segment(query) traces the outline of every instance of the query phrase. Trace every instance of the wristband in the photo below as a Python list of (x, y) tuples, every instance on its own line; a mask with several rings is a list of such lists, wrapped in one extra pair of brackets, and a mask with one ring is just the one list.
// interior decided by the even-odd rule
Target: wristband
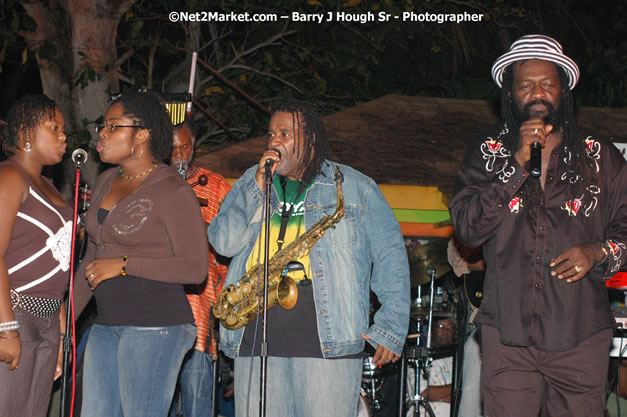
[(9, 321), (0, 323), (0, 332), (4, 332), (18, 330), (20, 327), (19, 322), (15, 320), (11, 321)]
[[(121, 275), (123, 276), (127, 276), (127, 274), (126, 265), (123, 265), (121, 271)], [(126, 263), (128, 259), (128, 255), (127, 257), (126, 255), (122, 257), (123, 262), (125, 262)]]
[(602, 264), (608, 259), (609, 253), (608, 249), (606, 248), (606, 244), (605, 242), (601, 242), (601, 249), (604, 254), (604, 258), (599, 262), (597, 263)]

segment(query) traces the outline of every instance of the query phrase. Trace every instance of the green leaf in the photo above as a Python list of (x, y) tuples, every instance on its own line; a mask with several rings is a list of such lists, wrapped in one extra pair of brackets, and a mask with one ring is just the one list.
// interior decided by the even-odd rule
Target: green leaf
[(55, 45), (51, 42), (49, 41), (44, 41), (37, 51), (38, 56), (42, 59), (45, 60), (52, 60), (57, 54), (57, 49)]

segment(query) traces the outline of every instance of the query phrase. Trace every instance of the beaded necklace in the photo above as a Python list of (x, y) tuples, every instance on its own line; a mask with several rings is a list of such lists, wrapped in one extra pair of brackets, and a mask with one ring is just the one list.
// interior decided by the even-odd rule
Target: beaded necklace
[(122, 169), (120, 167), (119, 173), (119, 177), (123, 179), (136, 179), (146, 175), (153, 171), (154, 169), (158, 167), (159, 166), (155, 163), (152, 167), (145, 171), (139, 174), (133, 176), (129, 176), (124, 174)]

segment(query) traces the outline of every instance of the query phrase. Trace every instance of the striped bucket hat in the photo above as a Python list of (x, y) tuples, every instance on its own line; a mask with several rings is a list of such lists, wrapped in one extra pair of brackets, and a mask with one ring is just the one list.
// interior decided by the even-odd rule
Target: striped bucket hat
[(554, 39), (550, 37), (542, 35), (535, 34), (521, 37), (512, 44), (509, 51), (497, 59), (493, 65), (491, 72), (492, 77), (498, 86), (502, 88), (503, 73), (506, 67), (516, 61), (534, 59), (544, 60), (552, 62), (562, 67), (568, 76), (569, 82), (569, 88), (572, 90), (579, 80), (580, 72), (576, 63), (570, 58), (563, 54), (562, 46)]

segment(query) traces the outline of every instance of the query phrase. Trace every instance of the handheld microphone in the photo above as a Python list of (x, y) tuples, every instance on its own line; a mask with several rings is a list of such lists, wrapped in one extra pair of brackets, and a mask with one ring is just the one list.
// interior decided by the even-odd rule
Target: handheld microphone
[(538, 142), (534, 142), (531, 144), (530, 167), (530, 175), (536, 178), (541, 176), (541, 154), (542, 150), (541, 146)]
[(87, 162), (88, 158), (88, 154), (84, 149), (78, 148), (74, 150), (71, 157), (74, 164), (77, 168), (80, 168), (83, 164)]
[[(275, 162), (279, 162), (272, 159), (270, 158), (265, 161), (265, 167), (269, 167), (268, 168), (273, 166)], [(272, 150), (278, 153), (279, 159), (280, 160), (282, 156), (280, 151), (278, 149), (274, 148), (270, 148), (270, 150)]]

